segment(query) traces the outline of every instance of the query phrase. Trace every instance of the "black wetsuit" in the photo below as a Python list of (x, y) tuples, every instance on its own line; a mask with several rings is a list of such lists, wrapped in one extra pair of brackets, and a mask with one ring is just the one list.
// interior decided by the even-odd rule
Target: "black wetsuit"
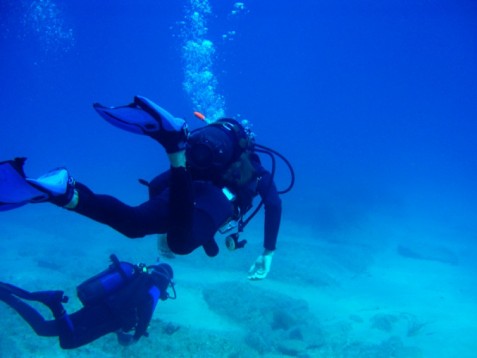
[(257, 159), (253, 163), (256, 173), (250, 181), (241, 187), (231, 188), (237, 196), (236, 202), (231, 203), (222, 192), (221, 185), (209, 180), (194, 180), (186, 168), (172, 168), (155, 178), (150, 184), (150, 199), (137, 206), (130, 206), (109, 195), (95, 194), (83, 184), (77, 182), (76, 186), (79, 196), (79, 202), (74, 211), (109, 226), (130, 238), (139, 238), (149, 234), (166, 233), (169, 246), (174, 253), (186, 255), (202, 245), (208, 256), (216, 256), (219, 250), (218, 246), (214, 239), (215, 233), (227, 220), (233, 216), (237, 208), (233, 206), (250, 207), (253, 197), (260, 195), (264, 203), (265, 210), (264, 247), (269, 250), (275, 250), (281, 216), (281, 201), (269, 172), (265, 170)]
[(55, 316), (55, 320), (47, 320), (35, 309), (23, 300), (35, 300), (35, 293), (31, 293), (7, 284), (10, 289), (6, 289), (4, 285), (0, 285), (0, 299), (19, 313), (26, 322), (30, 325), (37, 335), (51, 337), (58, 336), (61, 347), (65, 349), (76, 348), (87, 344), (109, 333), (120, 331), (127, 332), (134, 329), (133, 340), (138, 340), (145, 334), (160, 295), (159, 289), (154, 285), (151, 277), (147, 274), (140, 274), (117, 292), (97, 304), (86, 306), (71, 314), (65, 312), (60, 302), (47, 305)]

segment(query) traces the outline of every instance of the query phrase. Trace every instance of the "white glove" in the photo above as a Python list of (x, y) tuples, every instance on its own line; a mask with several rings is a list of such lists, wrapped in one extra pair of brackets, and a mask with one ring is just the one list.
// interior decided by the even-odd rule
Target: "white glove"
[(249, 271), (248, 279), (253, 280), (260, 280), (266, 278), (270, 270), (273, 256), (273, 251), (265, 250), (263, 254), (259, 256), (251, 267)]

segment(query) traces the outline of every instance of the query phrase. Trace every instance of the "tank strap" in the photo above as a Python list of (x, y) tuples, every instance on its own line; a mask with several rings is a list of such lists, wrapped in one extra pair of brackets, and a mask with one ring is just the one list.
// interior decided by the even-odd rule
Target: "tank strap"
[(122, 278), (127, 282), (129, 279), (128, 275), (126, 274), (120, 264), (119, 260), (115, 254), (111, 254), (110, 258), (114, 266), (118, 271)]

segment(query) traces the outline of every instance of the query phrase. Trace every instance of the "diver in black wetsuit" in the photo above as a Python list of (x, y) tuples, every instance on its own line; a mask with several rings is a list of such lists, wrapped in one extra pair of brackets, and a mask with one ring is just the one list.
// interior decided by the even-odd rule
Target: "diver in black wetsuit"
[[(265, 209), (264, 250), (252, 266), (249, 273), (249, 279), (264, 279), (269, 272), (276, 245), (281, 217), (281, 201), (271, 173), (264, 169), (256, 153), (268, 149), (255, 143), (252, 132), (235, 120), (224, 118), (189, 133), (185, 121), (175, 117), (148, 99), (136, 96), (134, 102), (126, 106), (114, 107), (94, 106), (100, 115), (114, 125), (129, 131), (150, 136), (161, 144), (167, 153), (172, 168), (148, 183), (150, 196), (149, 200), (137, 206), (130, 206), (111, 196), (96, 194), (83, 184), (74, 181), (65, 169), (55, 170), (37, 179), (25, 178), (26, 182), (44, 196), (39, 199), (29, 199), (28, 202), (48, 201), (107, 225), (131, 238), (137, 238), (156, 233), (167, 233), (167, 244), (172, 252), (178, 254), (189, 254), (201, 245), (208, 256), (215, 256), (220, 251), (213, 235), (220, 229), (238, 222), (239, 233), (251, 217), (244, 221), (244, 215), (252, 206), (252, 199), (259, 194)], [(241, 249), (246, 241), (238, 241), (238, 233), (228, 236), (227, 247)]]
[[(60, 346), (64, 349), (73, 349), (87, 344), (109, 333), (116, 333), (120, 344), (127, 345), (135, 343), (143, 336), (147, 335), (147, 330), (158, 300), (170, 299), (167, 289), (172, 284), (173, 272), (171, 267), (165, 263), (149, 266), (132, 264), (118, 261), (115, 255), (111, 255), (113, 262), (108, 269), (86, 281), (77, 287), (78, 296), (84, 305), (81, 309), (71, 314), (65, 312), (63, 305), (69, 299), (60, 291), (47, 291), (29, 292), (12, 285), (0, 282), (0, 299), (16, 311), (30, 325), (37, 335), (48, 337), (59, 337)], [(55, 319), (47, 320), (25, 300), (41, 302), (50, 309)]]

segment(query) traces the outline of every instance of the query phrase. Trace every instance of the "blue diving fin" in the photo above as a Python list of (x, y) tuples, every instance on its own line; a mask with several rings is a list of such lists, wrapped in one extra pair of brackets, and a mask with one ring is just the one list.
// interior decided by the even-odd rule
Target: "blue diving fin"
[(134, 96), (134, 102), (127, 105), (114, 107), (107, 107), (97, 103), (93, 104), (93, 108), (98, 112), (100, 116), (113, 125), (127, 131), (138, 134), (149, 135), (154, 135), (162, 130), (169, 131), (176, 131), (183, 127), (183, 120), (176, 118), (167, 111), (150, 100), (144, 97), (138, 96)]
[(48, 199), (48, 194), (37, 189), (27, 182), (23, 169), (23, 165), (27, 158), (16, 158), (12, 160), (0, 162), (0, 211), (11, 210), (29, 203), (33, 201), (43, 201)]
[(68, 302), (68, 297), (64, 295), (64, 291), (42, 291), (30, 292), (16, 286), (4, 282), (0, 282), (0, 292), (4, 292), (18, 297), (27, 300), (40, 302), (48, 306), (57, 303), (64, 303)]
[(0, 283), (0, 290), (4, 291), (19, 297), (21, 298), (28, 299), (30, 298), (30, 294), (29, 292), (18, 287), (7, 283), (1, 282)]

